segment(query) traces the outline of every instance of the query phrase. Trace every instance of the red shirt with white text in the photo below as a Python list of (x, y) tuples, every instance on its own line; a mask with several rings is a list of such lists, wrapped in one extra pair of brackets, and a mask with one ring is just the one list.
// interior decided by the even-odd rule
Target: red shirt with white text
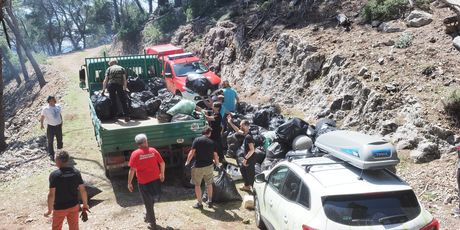
[(136, 174), (139, 184), (146, 184), (152, 181), (156, 180), (160, 178), (160, 163), (163, 163), (164, 161), (159, 152), (154, 148), (151, 147), (147, 148), (140, 148), (132, 152), (129, 163), (129, 167), (136, 169)]

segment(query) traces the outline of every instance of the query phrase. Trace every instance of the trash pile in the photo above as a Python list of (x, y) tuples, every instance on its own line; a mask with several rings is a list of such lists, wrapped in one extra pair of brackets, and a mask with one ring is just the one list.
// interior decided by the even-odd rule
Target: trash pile
[[(320, 156), (323, 154), (315, 148), (314, 143), (317, 137), (321, 135), (337, 129), (336, 122), (330, 119), (321, 119), (315, 125), (311, 125), (299, 118), (293, 118), (287, 119), (282, 115), (278, 106), (255, 106), (243, 102), (239, 104), (237, 111), (232, 117), (234, 124), (238, 126), (242, 119), (249, 120), (251, 124), (250, 128), (250, 132), (254, 140), (255, 149), (254, 158), (256, 174), (272, 168), (279, 162), (289, 159), (296, 159), (316, 156)], [(234, 132), (231, 128), (227, 128), (223, 136), (224, 147), (226, 145), (226, 155), (237, 160), (238, 164), (241, 168), (244, 152), (242, 147), (244, 138), (242, 134)], [(234, 179), (241, 179), (241, 175), (235, 166), (229, 165), (226, 169), (227, 173)]]
[[(174, 95), (166, 89), (164, 79), (160, 78), (152, 78), (145, 82), (142, 78), (136, 76), (134, 77), (130, 76), (127, 80), (127, 87), (130, 93), (127, 93), (129, 114), (132, 119), (148, 119), (148, 117), (156, 117), (160, 123), (191, 120), (200, 118), (198, 114), (194, 113), (196, 104), (194, 102), (187, 100), (182, 100), (181, 97)], [(118, 114), (121, 114), (121, 103), (117, 100), (116, 102), (112, 102), (107, 93), (103, 95), (101, 91), (97, 91), (90, 97), (98, 118), (103, 121), (112, 120), (114, 116), (111, 111), (112, 103), (118, 103)]]

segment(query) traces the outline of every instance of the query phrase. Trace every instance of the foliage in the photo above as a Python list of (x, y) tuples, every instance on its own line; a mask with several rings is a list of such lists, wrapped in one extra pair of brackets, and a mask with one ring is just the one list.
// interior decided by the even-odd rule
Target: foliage
[(456, 89), (451, 92), (447, 99), (443, 101), (445, 111), (450, 114), (458, 117), (460, 113), (460, 90)]
[(413, 35), (410, 33), (404, 33), (400, 36), (399, 40), (395, 42), (395, 47), (398, 48), (407, 48), (411, 46), (412, 44), (413, 39)]
[(125, 14), (124, 19), (122, 22), (118, 31), (118, 34), (121, 39), (126, 40), (135, 37), (139, 36), (138, 35), (142, 30), (144, 26), (147, 19), (147, 16), (144, 14), (139, 14), (137, 6), (133, 3), (127, 6)]
[(33, 55), (36, 60), (39, 64), (48, 64), (48, 55), (44, 53), (40, 52), (36, 53), (33, 53)]
[(170, 38), (175, 30), (180, 26), (186, 23), (187, 19), (186, 13), (182, 10), (178, 9), (177, 10), (169, 7), (165, 7), (164, 9), (160, 9), (159, 13), (163, 13), (163, 15), (158, 16), (158, 18), (152, 22), (148, 23), (145, 27), (143, 33), (145, 40), (149, 43), (156, 43), (161, 42), (166, 40), (164, 39)]
[(396, 19), (402, 16), (402, 15), (408, 8), (408, 0), (370, 0), (363, 8), (361, 12), (361, 16), (367, 21), (378, 20), (389, 20)]

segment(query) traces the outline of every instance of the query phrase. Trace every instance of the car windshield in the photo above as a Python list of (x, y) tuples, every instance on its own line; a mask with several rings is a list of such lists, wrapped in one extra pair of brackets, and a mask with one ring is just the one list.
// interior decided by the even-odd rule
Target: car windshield
[(420, 211), (420, 207), (416, 197), (412, 190), (408, 190), (406, 191), (388, 192), (382, 193), (339, 196), (331, 196), (323, 198), (323, 206), (327, 217), (331, 220), (345, 225), (356, 226), (382, 225), (403, 223), (413, 219), (419, 215)]
[(174, 70), (176, 74), (176, 76), (184, 76), (189, 73), (196, 73), (201, 74), (209, 71), (209, 69), (201, 62), (197, 61), (197, 62), (184, 63), (176, 64), (174, 66)]

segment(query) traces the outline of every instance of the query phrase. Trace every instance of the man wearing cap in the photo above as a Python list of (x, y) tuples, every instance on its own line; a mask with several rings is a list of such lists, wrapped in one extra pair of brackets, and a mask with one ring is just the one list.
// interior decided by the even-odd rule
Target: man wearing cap
[(126, 123), (130, 120), (128, 112), (127, 96), (125, 92), (127, 89), (127, 85), (126, 72), (124, 68), (118, 65), (117, 59), (111, 59), (109, 62), (109, 67), (105, 73), (105, 78), (103, 82), (103, 94), (107, 88), (108, 90), (112, 106), (112, 115), (116, 116), (118, 112), (117, 103), (116, 104), (117, 98), (120, 100), (122, 107), (122, 112)]
[(145, 221), (149, 223), (151, 229), (156, 229), (156, 222), (154, 210), (154, 202), (159, 197), (161, 190), (161, 182), (163, 182), (165, 178), (165, 163), (159, 152), (155, 148), (149, 147), (147, 138), (145, 134), (139, 134), (135, 136), (135, 141), (139, 148), (132, 152), (129, 162), (129, 166), (130, 168), (128, 176), (128, 190), (133, 193), (133, 187), (132, 182), (135, 174), (138, 182), (138, 186), (146, 211)]
[(55, 96), (48, 96), (47, 101), (48, 105), (44, 106), (41, 112), (40, 123), (42, 129), (44, 129), (44, 122), (46, 119), (47, 127), (47, 141), (48, 153), (51, 160), (54, 161), (54, 156), (55, 154), (53, 145), (54, 143), (54, 137), (56, 137), (57, 143), (57, 149), (62, 149), (63, 147), (62, 123), (61, 106), (57, 102)]

